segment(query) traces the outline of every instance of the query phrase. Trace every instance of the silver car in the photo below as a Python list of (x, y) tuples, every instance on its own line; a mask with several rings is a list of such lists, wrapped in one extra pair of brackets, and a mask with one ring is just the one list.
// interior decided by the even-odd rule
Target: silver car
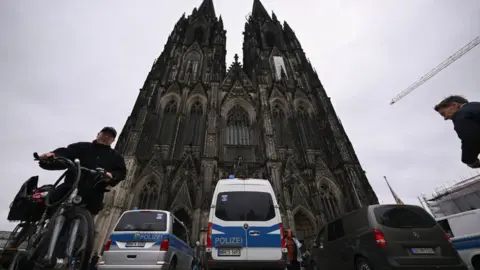
[(194, 256), (194, 250), (189, 244), (187, 229), (184, 224), (171, 213), (167, 211), (155, 210), (131, 210), (123, 213), (116, 225), (114, 230), (105, 246), (104, 253), (102, 259), (97, 269), (122, 270), (134, 269), (136, 270), (159, 269), (191, 269)]

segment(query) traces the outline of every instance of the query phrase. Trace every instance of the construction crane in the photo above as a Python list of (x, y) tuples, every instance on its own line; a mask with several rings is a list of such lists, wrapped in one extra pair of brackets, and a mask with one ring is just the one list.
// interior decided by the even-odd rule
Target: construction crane
[(480, 44), (480, 35), (460, 49), (441, 63), (436, 67), (422, 77), (396, 96), (391, 100), (390, 105), (394, 104), (407, 95), (416, 89), (434, 76), (454, 62), (462, 56)]

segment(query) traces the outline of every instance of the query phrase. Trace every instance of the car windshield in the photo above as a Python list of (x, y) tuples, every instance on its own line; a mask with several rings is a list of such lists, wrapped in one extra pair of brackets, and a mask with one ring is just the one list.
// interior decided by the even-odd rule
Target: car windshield
[(123, 215), (118, 222), (114, 230), (115, 231), (166, 231), (167, 227), (167, 213), (162, 212), (146, 211), (135, 211), (133, 212), (128, 212)]
[(215, 216), (220, 219), (226, 221), (267, 221), (273, 219), (275, 216), (275, 211), (273, 201), (271, 195), (265, 192), (223, 192), (218, 194), (215, 212)]

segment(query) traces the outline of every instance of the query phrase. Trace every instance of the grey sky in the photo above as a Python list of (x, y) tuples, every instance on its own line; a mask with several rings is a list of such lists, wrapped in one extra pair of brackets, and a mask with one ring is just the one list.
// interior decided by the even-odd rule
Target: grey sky
[[(291, 0), (263, 0), (266, 10), (274, 10), (280, 20), (287, 20), (296, 33), (307, 55), (313, 63), (346, 129), (372, 185), (383, 203), (393, 202), (382, 176), (387, 175), (393, 187), (406, 203), (418, 204), (416, 197), (421, 192), (430, 193), (434, 187), (475, 173), (460, 163), (459, 143), (450, 122), (445, 122), (432, 110), (432, 106), (443, 97), (453, 93), (466, 95), (469, 99), (480, 100), (480, 45), (393, 107), (389, 105), (390, 99), (480, 33), (480, 2), (475, 0), (332, 1), (328, 0), (299, 0), (295, 6)], [(90, 140), (104, 124), (122, 128), (154, 59), (159, 55), (175, 23), (184, 11), (189, 14), (202, 0), (88, 1), (25, 1), (5, 0), (0, 2), (0, 105), (2, 109), (0, 145), (2, 150), (0, 161), (0, 230), (14, 227), (5, 220), (9, 204), (21, 184), (29, 177), (37, 174), (41, 176), (41, 183), (49, 183), (59, 174), (41, 171), (31, 159), (32, 151), (44, 152), (74, 141)], [(222, 15), (227, 33), (228, 62), (233, 61), (233, 54), (241, 52), (245, 16), (251, 11), (252, 1), (216, 0), (216, 13)]]

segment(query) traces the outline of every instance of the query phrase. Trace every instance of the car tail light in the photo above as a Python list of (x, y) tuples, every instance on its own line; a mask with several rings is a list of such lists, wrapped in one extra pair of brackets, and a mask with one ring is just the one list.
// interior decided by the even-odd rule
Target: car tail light
[(380, 230), (374, 229), (374, 233), (376, 242), (377, 245), (383, 247), (387, 245), (387, 243), (384, 234)]
[(160, 251), (168, 251), (169, 245), (169, 238), (167, 237), (163, 239), (160, 246)]
[(212, 248), (212, 237), (211, 239), (212, 233), (212, 223), (210, 222), (208, 223), (207, 234), (207, 244), (206, 248)]
[(283, 225), (281, 223), (280, 225), (280, 229), (281, 241), (281, 245), (282, 249), (285, 249), (286, 247), (286, 243), (284, 235)]
[(112, 241), (110, 238), (106, 243), (104, 247), (104, 251), (109, 251), (110, 247), (111, 247)]
[(453, 247), (453, 242), (451, 241), (451, 237), (446, 233), (444, 233), (445, 238), (447, 239), (451, 246), (452, 245)]

